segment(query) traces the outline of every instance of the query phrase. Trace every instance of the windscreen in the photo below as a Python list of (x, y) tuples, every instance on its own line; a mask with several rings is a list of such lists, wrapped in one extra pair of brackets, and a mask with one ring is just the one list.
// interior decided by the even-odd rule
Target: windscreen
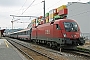
[(71, 32), (72, 31), (73, 32), (77, 32), (78, 30), (78, 26), (76, 22), (64, 22), (64, 26), (66, 31)]

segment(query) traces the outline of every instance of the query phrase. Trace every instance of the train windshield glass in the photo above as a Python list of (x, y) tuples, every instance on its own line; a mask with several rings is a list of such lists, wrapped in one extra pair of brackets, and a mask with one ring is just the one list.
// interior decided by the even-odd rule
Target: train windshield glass
[(78, 27), (77, 23), (73, 22), (64, 22), (64, 26), (66, 31), (71, 32), (71, 31), (76, 32), (78, 31)]

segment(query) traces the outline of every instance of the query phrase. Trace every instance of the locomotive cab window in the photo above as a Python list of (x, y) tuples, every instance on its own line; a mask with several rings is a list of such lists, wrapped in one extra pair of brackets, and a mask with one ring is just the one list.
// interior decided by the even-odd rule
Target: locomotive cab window
[(59, 30), (60, 30), (60, 27), (57, 23), (56, 25), (56, 29)]
[(73, 22), (64, 22), (65, 30), (69, 32), (74, 31), (72, 32), (77, 32), (78, 31), (78, 27), (77, 23)]

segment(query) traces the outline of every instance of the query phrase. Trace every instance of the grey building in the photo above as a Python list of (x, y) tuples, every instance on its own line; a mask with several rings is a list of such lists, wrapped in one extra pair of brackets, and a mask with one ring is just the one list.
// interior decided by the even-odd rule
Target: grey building
[(67, 18), (76, 20), (80, 27), (81, 32), (84, 33), (90, 33), (90, 2), (85, 3), (77, 2), (69, 2), (67, 5), (68, 10), (68, 14)]

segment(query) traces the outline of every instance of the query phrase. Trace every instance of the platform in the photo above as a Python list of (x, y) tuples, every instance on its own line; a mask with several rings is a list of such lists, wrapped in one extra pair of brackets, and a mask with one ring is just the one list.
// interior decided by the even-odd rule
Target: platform
[(0, 39), (0, 60), (28, 60), (15, 48), (5, 39)]

